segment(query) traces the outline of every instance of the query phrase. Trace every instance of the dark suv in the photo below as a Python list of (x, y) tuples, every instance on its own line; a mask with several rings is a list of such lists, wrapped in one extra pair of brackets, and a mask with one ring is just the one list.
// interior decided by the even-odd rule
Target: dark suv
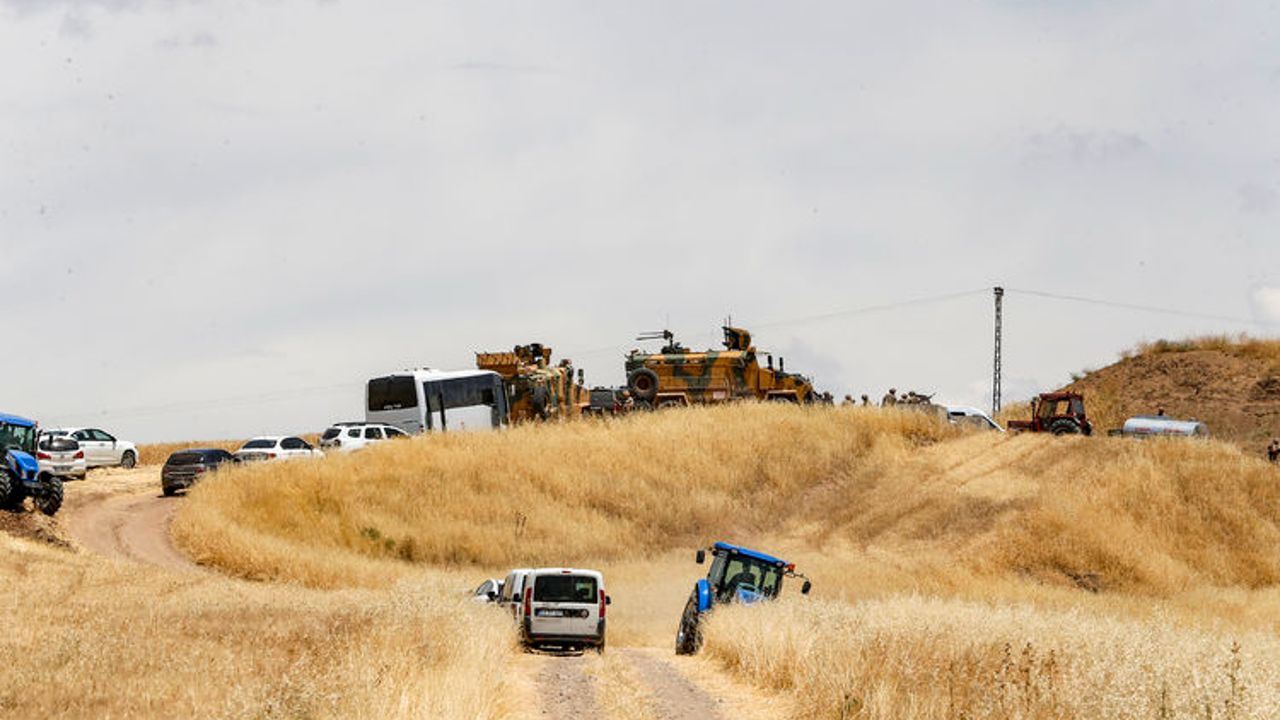
[(238, 459), (230, 453), (221, 449), (197, 448), (177, 451), (171, 454), (163, 467), (161, 475), (163, 494), (170, 497), (179, 490), (185, 490), (195, 483), (205, 473), (214, 471), (224, 463), (238, 463)]

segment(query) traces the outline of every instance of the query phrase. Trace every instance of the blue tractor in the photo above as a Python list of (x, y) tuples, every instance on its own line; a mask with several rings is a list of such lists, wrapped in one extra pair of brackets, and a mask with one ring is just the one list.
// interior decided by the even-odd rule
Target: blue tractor
[[(760, 552), (722, 542), (716, 542), (709, 550), (714, 559), (706, 577), (698, 580), (682, 614), (675, 645), (678, 656), (696, 654), (702, 645), (701, 620), (715, 605), (736, 602), (747, 604), (775, 599), (780, 595), (785, 577), (797, 577), (805, 580), (800, 592), (807, 595), (811, 589), (811, 582), (803, 575), (796, 572), (794, 564)], [(699, 564), (705, 563), (708, 550), (699, 549), (695, 560)]]
[(21, 417), (0, 413), (0, 455), (4, 456), (0, 470), (0, 505), (8, 509), (21, 509), (25, 497), (32, 496), (35, 507), (46, 515), (52, 516), (57, 512), (63, 502), (63, 490), (61, 478), (40, 474), (38, 461), (35, 456), (38, 432), (37, 423)]

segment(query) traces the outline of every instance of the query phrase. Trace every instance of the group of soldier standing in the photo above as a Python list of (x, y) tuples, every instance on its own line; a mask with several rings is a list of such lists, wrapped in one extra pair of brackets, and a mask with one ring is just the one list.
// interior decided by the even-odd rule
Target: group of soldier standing
[[(901, 403), (928, 403), (932, 396), (927, 396), (911, 391), (901, 396), (898, 395), (896, 388), (890, 388), (880, 401), (880, 407), (891, 407)], [(852, 396), (847, 394), (841, 405), (848, 406), (860, 405), (866, 407), (872, 406), (869, 396), (865, 394), (860, 395), (860, 403), (855, 401)]]

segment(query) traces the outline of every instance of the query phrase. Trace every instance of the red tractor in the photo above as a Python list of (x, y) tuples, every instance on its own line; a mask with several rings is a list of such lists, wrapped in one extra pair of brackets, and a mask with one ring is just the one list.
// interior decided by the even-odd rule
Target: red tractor
[(1032, 419), (1028, 421), (1008, 421), (1008, 430), (1038, 432), (1049, 432), (1055, 435), (1082, 434), (1087, 436), (1091, 435), (1093, 428), (1086, 416), (1083, 394), (1074, 392), (1054, 392), (1041, 394), (1038, 399), (1032, 399)]

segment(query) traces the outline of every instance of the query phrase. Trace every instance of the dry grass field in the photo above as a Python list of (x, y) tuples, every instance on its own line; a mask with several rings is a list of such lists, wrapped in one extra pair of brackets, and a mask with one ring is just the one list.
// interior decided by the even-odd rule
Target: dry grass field
[(682, 602), (701, 569), (689, 561), (692, 549), (715, 539), (734, 540), (786, 555), (815, 579), (815, 594), (769, 607), (719, 613), (709, 634), (708, 657), (744, 682), (796, 698), (794, 717), (847, 718), (1280, 717), (1280, 551), (1280, 472), (1224, 443), (959, 434), (912, 412), (747, 405), (657, 413), (617, 421), (518, 428), (501, 434), (423, 438), (318, 461), (241, 468), (207, 480), (194, 490), (174, 524), (177, 541), (195, 559), (232, 575), (323, 588), (391, 588), (427, 570), (441, 568), (483, 577), (516, 565), (575, 564), (604, 568), (615, 596), (610, 644), (669, 647)]
[[(211, 574), (175, 574), (154, 568), (77, 554), (0, 535), (0, 600), (10, 613), (0, 644), (6, 672), (0, 673), (0, 716), (20, 718), (85, 717), (306, 717), (327, 718), (511, 717), (510, 682), (499, 669), (515, 650), (507, 622), (462, 599), (455, 581), (425, 573), (385, 591), (318, 592), (302, 588), (237, 582)], [(461, 623), (469, 629), (467, 637), (436, 630)]]

